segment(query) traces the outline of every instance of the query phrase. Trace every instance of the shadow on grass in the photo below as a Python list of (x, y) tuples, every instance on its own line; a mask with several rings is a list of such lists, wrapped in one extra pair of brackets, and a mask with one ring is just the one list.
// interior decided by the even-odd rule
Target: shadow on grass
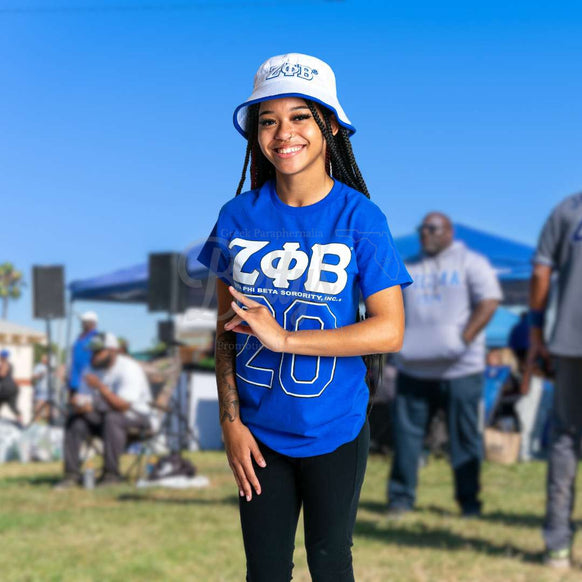
[(25, 476), (7, 477), (0, 480), (0, 487), (16, 485), (47, 486), (46, 485), (52, 486), (54, 485), (64, 478), (62, 474), (60, 475), (54, 475), (50, 476), (46, 475), (38, 476)]
[[(529, 513), (522, 514), (498, 511), (488, 512), (485, 507), (484, 513), (480, 516), (480, 521), (486, 521), (508, 525), (538, 528), (542, 528), (543, 516)], [(420, 511), (424, 511), (445, 517), (455, 517), (459, 514), (441, 507), (433, 505), (419, 507)]]
[(121, 502), (141, 502), (176, 505), (209, 505), (234, 505), (238, 506), (239, 502), (237, 497), (234, 495), (219, 499), (180, 498), (174, 497), (165, 497), (157, 495), (136, 493), (124, 493), (117, 496), (117, 500)]
[(542, 553), (528, 552), (512, 544), (499, 544), (479, 538), (460, 535), (443, 528), (433, 528), (422, 525), (417, 530), (398, 525), (383, 526), (373, 521), (357, 520), (354, 532), (354, 536), (377, 540), (391, 545), (442, 550), (463, 551), (476, 551), (490, 556), (509, 557), (532, 563), (542, 563)]
[[(489, 512), (485, 511), (479, 519), (479, 521), (498, 523), (510, 526), (530, 527), (537, 529), (541, 529), (544, 521), (544, 516), (540, 514), (522, 513), (517, 513), (498, 511)], [(433, 505), (419, 507), (419, 510), (428, 512), (445, 517), (458, 517), (458, 514), (444, 508)], [(582, 526), (582, 521), (579, 520), (575, 522), (577, 527)]]
[[(478, 521), (498, 523), (510, 526), (529, 527), (537, 529), (541, 529), (543, 522), (543, 515), (528, 513), (517, 513), (498, 511), (488, 512), (485, 506), (485, 510)], [(460, 518), (460, 510), (453, 510), (435, 505), (420, 505), (414, 510), (417, 515), (423, 512), (430, 513), (445, 518)], [(387, 507), (386, 503), (370, 501), (361, 501), (358, 508), (376, 513), (382, 514), (386, 513)], [(577, 524), (582, 526), (582, 521)]]
[(364, 510), (376, 513), (385, 513), (387, 510), (387, 502), (371, 501), (364, 501), (360, 500), (358, 507), (359, 510)]

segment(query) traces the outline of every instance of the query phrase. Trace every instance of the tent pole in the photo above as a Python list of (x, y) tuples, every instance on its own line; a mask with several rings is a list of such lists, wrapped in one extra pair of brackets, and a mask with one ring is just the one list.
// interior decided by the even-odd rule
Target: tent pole
[(71, 295), (68, 305), (67, 322), (65, 344), (65, 377), (64, 384), (65, 392), (68, 392), (68, 376), (70, 372), (71, 362), (71, 341), (73, 310), (73, 306), (74, 300)]

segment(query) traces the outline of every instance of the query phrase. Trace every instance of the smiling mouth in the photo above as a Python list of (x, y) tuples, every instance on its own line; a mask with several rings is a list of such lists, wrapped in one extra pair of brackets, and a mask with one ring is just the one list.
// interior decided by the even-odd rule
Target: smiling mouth
[(294, 155), (300, 151), (306, 146), (303, 145), (299, 145), (295, 146), (290, 146), (279, 148), (275, 148), (274, 150), (277, 155), (283, 157), (290, 157)]

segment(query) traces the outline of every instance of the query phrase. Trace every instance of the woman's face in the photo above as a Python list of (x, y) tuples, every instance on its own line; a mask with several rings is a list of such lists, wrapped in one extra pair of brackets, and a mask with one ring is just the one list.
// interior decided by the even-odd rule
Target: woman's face
[[(289, 97), (267, 101), (260, 104), (258, 124), (258, 142), (262, 152), (273, 165), (278, 173), (289, 176), (298, 174), (307, 170), (312, 170), (325, 172), (325, 162), (326, 142), (305, 101), (300, 98)], [(335, 133), (337, 125), (333, 119), (332, 127)]]

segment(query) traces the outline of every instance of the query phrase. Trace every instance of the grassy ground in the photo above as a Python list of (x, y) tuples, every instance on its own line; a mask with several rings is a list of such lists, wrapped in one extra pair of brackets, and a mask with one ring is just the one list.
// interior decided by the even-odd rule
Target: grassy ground
[[(92, 491), (78, 490), (57, 493), (50, 488), (60, 475), (59, 464), (25, 465), (11, 464), (0, 466), (0, 578), (1, 582), (24, 581), (106, 582), (154, 581), (239, 582), (244, 579), (244, 561), (238, 521), (236, 492), (223, 453), (201, 453), (191, 455), (201, 474), (209, 476), (212, 485), (208, 489), (187, 491), (139, 490), (127, 485)], [(435, 460), (422, 470), (417, 511), (394, 524), (384, 518), (384, 497), (387, 459), (375, 455), (370, 460), (355, 532), (354, 556), (357, 582), (502, 582), (574, 581), (582, 579), (582, 566), (569, 573), (550, 572), (542, 566), (540, 528), (544, 504), (544, 464), (535, 463), (512, 466), (485, 465), (483, 474), (485, 509), (484, 519), (467, 521), (460, 519), (452, 499), (451, 474), (446, 462)], [(301, 526), (298, 533), (294, 580), (308, 582)], [(582, 541), (575, 545), (574, 553), (582, 557)]]

